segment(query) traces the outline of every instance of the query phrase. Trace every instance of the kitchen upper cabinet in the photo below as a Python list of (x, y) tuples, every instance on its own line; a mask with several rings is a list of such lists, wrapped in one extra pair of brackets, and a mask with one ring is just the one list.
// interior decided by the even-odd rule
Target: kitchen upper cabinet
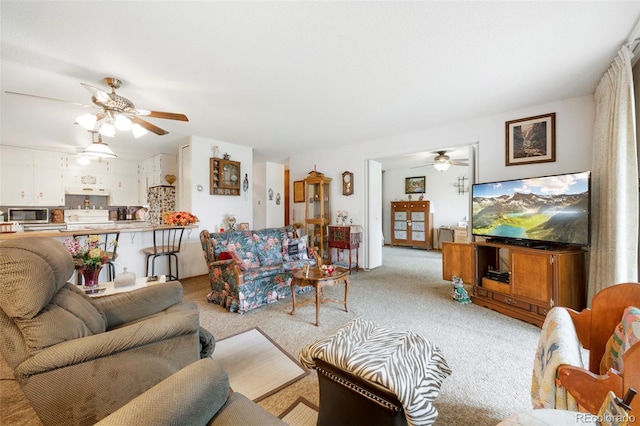
[(147, 204), (147, 198), (148, 188), (155, 186), (166, 185), (169, 183), (165, 180), (166, 175), (178, 175), (177, 155), (169, 154), (159, 154), (142, 161), (139, 165), (139, 198), (141, 204)]
[(110, 161), (102, 159), (91, 159), (90, 163), (86, 165), (82, 165), (77, 162), (77, 157), (73, 156), (65, 157), (63, 177), (63, 187), (77, 187), (100, 188), (110, 189)]
[(140, 203), (138, 191), (138, 163), (135, 161), (117, 159), (109, 161), (110, 187), (110, 205), (125, 206), (134, 206)]
[(64, 154), (47, 151), (34, 150), (5, 146), (0, 146), (0, 161), (2, 165), (0, 173), (0, 203), (4, 205), (19, 206), (39, 205), (46, 206), (64, 206), (64, 192), (62, 182), (62, 178), (64, 159)]

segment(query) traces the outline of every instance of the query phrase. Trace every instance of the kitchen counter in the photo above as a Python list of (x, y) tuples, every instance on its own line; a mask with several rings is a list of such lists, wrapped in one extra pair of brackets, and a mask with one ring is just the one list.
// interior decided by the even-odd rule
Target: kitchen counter
[[(126, 266), (128, 272), (134, 272), (139, 277), (145, 277), (145, 255), (140, 251), (144, 248), (153, 246), (153, 230), (173, 227), (169, 225), (152, 226), (138, 221), (122, 221), (116, 223), (116, 227), (109, 229), (94, 229), (54, 231), (31, 231), (8, 233), (0, 233), (0, 248), (3, 241), (19, 238), (34, 237), (53, 238), (62, 242), (76, 234), (97, 234), (116, 231), (120, 231), (117, 252), (117, 257), (114, 263), (116, 270), (116, 274), (121, 273)], [(199, 238), (198, 225), (189, 225), (184, 227), (185, 231), (183, 235), (181, 251), (178, 256), (180, 276), (182, 278), (206, 274), (208, 273)], [(165, 262), (157, 262), (155, 274), (159, 275), (166, 274), (165, 267)], [(105, 274), (99, 278), (101, 282), (106, 281), (106, 268)]]
[[(144, 222), (138, 222), (130, 223), (122, 222), (116, 224), (114, 228), (103, 228), (76, 230), (58, 230), (36, 231), (30, 231), (7, 233), (0, 233), (0, 241), (5, 240), (26, 237), (71, 237), (75, 234), (80, 234), (93, 233), (97, 234), (111, 232), (115, 230), (123, 233), (142, 232), (151, 231), (155, 229), (170, 228), (170, 225), (163, 225), (155, 226), (149, 225)], [(192, 229), (199, 227), (196, 225), (189, 225), (184, 227), (186, 229)]]

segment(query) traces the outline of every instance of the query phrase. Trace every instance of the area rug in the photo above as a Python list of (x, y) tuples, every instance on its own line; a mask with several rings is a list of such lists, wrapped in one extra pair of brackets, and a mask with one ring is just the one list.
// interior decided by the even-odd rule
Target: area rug
[(259, 401), (277, 392), (309, 374), (309, 370), (303, 367), (298, 361), (279, 346), (260, 329), (256, 327), (221, 340), (216, 343), (212, 358), (222, 363), (229, 376), (230, 384), (233, 391), (239, 392), (255, 402)]
[(282, 413), (279, 417), (281, 419), (290, 426), (316, 426), (318, 415), (318, 408), (303, 397), (299, 397), (293, 404)]

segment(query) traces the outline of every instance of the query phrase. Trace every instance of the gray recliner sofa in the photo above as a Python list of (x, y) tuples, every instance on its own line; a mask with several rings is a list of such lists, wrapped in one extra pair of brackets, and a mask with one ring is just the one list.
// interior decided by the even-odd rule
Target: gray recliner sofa
[(218, 426), (225, 425), (252, 426), (272, 426), (287, 425), (283, 421), (269, 413), (240, 393), (230, 392), (228, 375), (219, 362), (207, 357), (186, 367), (139, 396), (123, 407), (97, 423), (98, 426), (146, 425), (161, 426), (181, 425), (198, 426), (205, 425)]
[(12, 369), (16, 379), (37, 414), (45, 425), (54, 424), (90, 425), (99, 421), (174, 373), (200, 359), (199, 314), (195, 303), (182, 301), (183, 286), (176, 281), (119, 294), (92, 299), (75, 285), (68, 282), (74, 271), (73, 259), (61, 242), (47, 238), (24, 237), (0, 242), (0, 352)]

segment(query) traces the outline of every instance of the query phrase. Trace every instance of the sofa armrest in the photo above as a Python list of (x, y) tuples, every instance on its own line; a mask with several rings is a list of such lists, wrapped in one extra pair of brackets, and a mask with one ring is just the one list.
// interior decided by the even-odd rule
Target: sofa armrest
[[(199, 316), (197, 311), (180, 311), (146, 320), (113, 330), (98, 334), (63, 342), (47, 348), (29, 357), (15, 368), (15, 378), (24, 378), (76, 364), (84, 363), (140, 347), (147, 346), (175, 337), (199, 333)], [(194, 346), (194, 354), (198, 347)]]
[(212, 280), (216, 277), (227, 277), (231, 275), (235, 276), (235, 282), (237, 286), (243, 285), (243, 273), (239, 266), (239, 262), (235, 259), (225, 259), (208, 263), (210, 276)]
[(109, 329), (151, 315), (161, 312), (169, 307), (182, 302), (184, 292), (182, 285), (179, 281), (171, 281), (166, 283), (149, 286), (127, 292), (119, 293), (98, 298), (90, 299), (92, 303), (104, 312), (107, 318), (107, 325)]
[(204, 358), (182, 369), (156, 385), (97, 423), (101, 426), (114, 426), (138, 424), (143, 425), (206, 425), (226, 402), (229, 392), (229, 383), (228, 376), (222, 367), (220, 363), (210, 358)]

